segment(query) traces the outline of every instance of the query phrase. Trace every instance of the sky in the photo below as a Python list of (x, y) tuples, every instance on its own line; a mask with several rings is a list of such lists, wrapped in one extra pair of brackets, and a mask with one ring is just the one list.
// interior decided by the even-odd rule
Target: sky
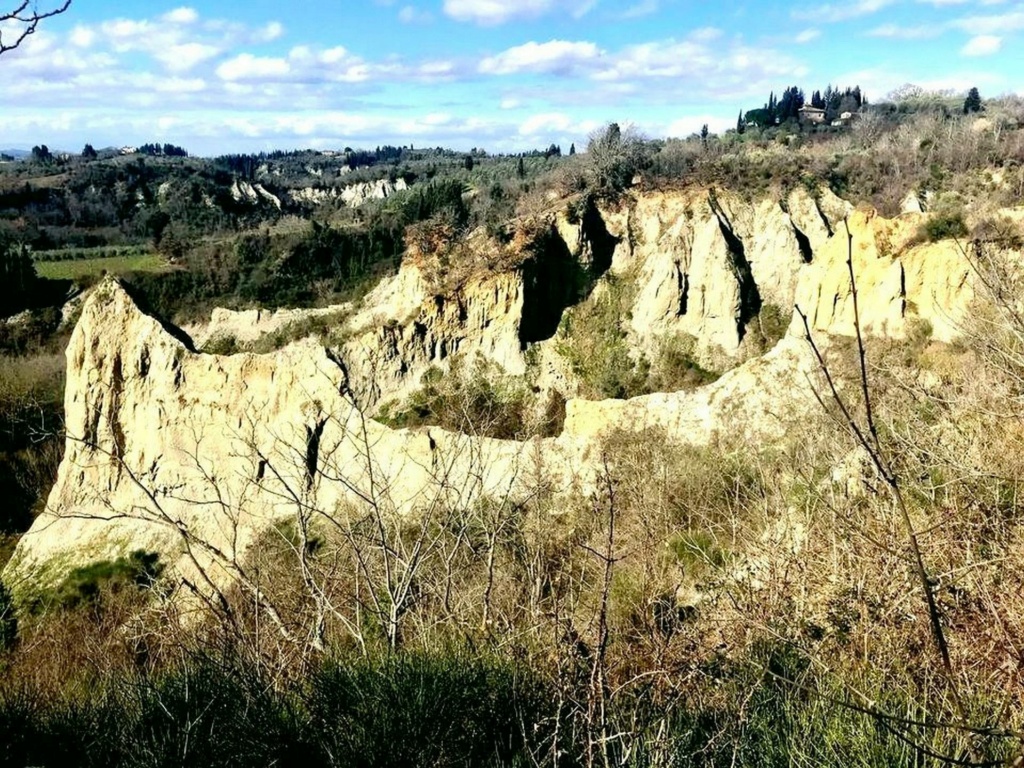
[(652, 138), (690, 135), (706, 123), (716, 132), (735, 125), (738, 111), (761, 106), (769, 94), (797, 84), (809, 93), (826, 85), (859, 86), (875, 101), (905, 83), (960, 92), (977, 85), (984, 97), (1024, 91), (1024, 3), (1007, 0), (848, 0), (780, 2), (668, 0), (252, 0), (169, 2), (163, 0), (74, 0), (67, 13), (46, 21), (19, 49), (0, 56), (0, 148), (26, 148), (45, 143), (52, 149), (79, 151), (86, 141), (99, 147), (171, 142), (200, 155), (298, 148), (336, 149), (390, 144), (510, 152), (575, 142), (582, 147), (591, 133), (611, 121), (632, 125)]

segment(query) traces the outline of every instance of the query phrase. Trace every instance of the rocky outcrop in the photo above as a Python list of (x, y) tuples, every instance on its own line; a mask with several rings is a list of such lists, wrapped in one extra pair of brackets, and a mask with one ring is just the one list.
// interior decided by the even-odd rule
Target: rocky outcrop
[(455, 356), (480, 357), (499, 366), (511, 374), (523, 374), (526, 366), (519, 334), (523, 314), (524, 286), (520, 275), (514, 272), (476, 276), (447, 295), (439, 296), (430, 291), (419, 267), (407, 264), (394, 279), (385, 282), (367, 297), (360, 312), (346, 325), (347, 339), (337, 351), (351, 378), (353, 391), (362, 407), (371, 408), (382, 401), (400, 398), (419, 385), (422, 376), (430, 367), (446, 368)]
[[(605, 274), (631, 288), (626, 327), (633, 348), (653, 358), (663, 337), (692, 336), (699, 361), (726, 370), (763, 351), (745, 338), (760, 331), (759, 314), (769, 307), (780, 330), (785, 330), (796, 304), (810, 316), (814, 330), (833, 335), (853, 334), (848, 270), (846, 225), (854, 237), (856, 273), (873, 305), (863, 307), (865, 332), (900, 337), (916, 319), (930, 322), (938, 340), (951, 340), (972, 296), (967, 263), (953, 243), (914, 245), (922, 217), (907, 216), (891, 221), (870, 213), (858, 212), (826, 191), (814, 197), (801, 187), (782, 198), (750, 202), (731, 195), (700, 191), (644, 194), (613, 210), (590, 210), (572, 223), (562, 211), (511, 247), (474, 235), (463, 258), (481, 262), (449, 287), (439, 287), (437, 277), (450, 278), (455, 266), (440, 267), (427, 257), (407, 256), (397, 276), (385, 280), (359, 304), (309, 310), (245, 311), (216, 310), (209, 324), (187, 329), (201, 347), (215, 338), (230, 336), (244, 345), (315, 318), (338, 318), (340, 341), (332, 351), (350, 372), (353, 389), (364, 407), (399, 398), (416, 388), (428, 367), (445, 368), (455, 355), (480, 356), (514, 374), (524, 373), (526, 347), (539, 345), (540, 383), (571, 395), (575, 389), (552, 348), (568, 340), (551, 341), (567, 308), (579, 299), (572, 285), (590, 280), (600, 297)], [(496, 259), (502, 249), (515, 251)]]
[(624, 210), (603, 212), (609, 231), (619, 242), (611, 262), (612, 273), (634, 280), (638, 287), (631, 311), (631, 334), (637, 347), (650, 353), (661, 336), (681, 334), (692, 336), (698, 342), (698, 353), (706, 359), (743, 359), (746, 355), (742, 344), (750, 322), (768, 302), (789, 314), (801, 273), (828, 240), (850, 207), (824, 190), (816, 196), (800, 188), (785, 197), (752, 202), (733, 195), (705, 190), (641, 194)]
[(660, 337), (679, 333), (693, 336), (703, 357), (718, 363), (744, 360), (752, 351), (743, 344), (749, 323), (769, 304), (786, 318), (796, 305), (811, 317), (812, 328), (825, 334), (847, 336), (854, 334), (852, 298), (847, 260), (848, 234), (852, 236), (855, 277), (862, 292), (862, 329), (866, 334), (900, 338), (914, 321), (927, 321), (938, 341), (949, 341), (956, 336), (974, 295), (971, 268), (956, 242), (919, 243), (923, 214), (907, 214), (890, 221), (871, 211), (857, 211), (827, 191), (812, 195), (801, 187), (782, 198), (751, 202), (730, 194), (699, 192), (642, 194), (626, 208), (604, 216), (610, 233), (619, 240), (610, 270), (637, 285), (630, 314), (631, 338), (638, 349), (650, 352)]
[[(689, 332), (707, 346), (741, 357), (744, 330), (760, 305), (799, 306), (821, 339), (853, 333), (853, 301), (847, 259), (850, 232), (862, 327), (867, 333), (899, 338), (917, 321), (928, 321), (937, 340), (953, 340), (973, 297), (971, 271), (953, 243), (917, 244), (920, 215), (889, 221), (869, 212), (848, 213), (842, 202), (797, 191), (784, 199), (754, 203), (705, 192), (645, 194), (615, 211), (590, 211), (573, 223), (561, 213), (505, 254), (479, 254), (483, 268), (468, 270), (442, 291), (426, 261), (410, 257), (396, 276), (381, 283), (345, 320), (343, 339), (330, 350), (308, 339), (269, 354), (220, 356), (198, 353), (189, 338), (144, 314), (113, 279), (97, 287), (85, 302), (67, 351), (66, 452), (46, 510), (22, 541), (3, 578), (17, 591), (29, 583), (51, 583), (69, 568), (141, 548), (160, 552), (175, 573), (202, 592), (231, 582), (254, 541), (270, 527), (306, 508), (341, 515), (372, 500), (407, 515), (435, 502), (469, 505), (484, 497), (525, 498), (535, 492), (538, 470), (553, 494), (587, 493), (594, 485), (603, 435), (612, 429), (663, 428), (667, 439), (701, 445), (722, 435), (752, 443), (778, 440), (817, 407), (807, 381), (815, 366), (795, 316), (789, 335), (765, 355), (747, 361), (696, 392), (657, 394), (628, 401), (569, 401), (564, 432), (557, 438), (520, 443), (473, 438), (439, 430), (391, 430), (365, 416), (373, 404), (416, 386), (423, 371), (461, 354), (478, 354), (517, 374), (525, 369), (524, 347), (539, 344), (543, 353), (556, 354), (544, 339), (565, 307), (543, 308), (543, 302), (570, 295), (550, 288), (561, 273), (549, 265), (575, 265), (599, 287), (605, 279), (636, 281), (629, 332), (638, 345), (665, 333)], [(233, 315), (230, 327), (263, 330), (296, 321), (296, 314)]]
[(230, 194), (236, 202), (252, 204), (258, 204), (262, 202), (268, 203), (281, 210), (281, 200), (276, 196), (270, 192), (261, 184), (252, 184), (243, 180), (235, 180), (230, 190)]
[(385, 200), (394, 194), (408, 189), (407, 181), (400, 178), (394, 181), (387, 179), (359, 183), (340, 188), (332, 187), (308, 187), (292, 191), (290, 195), (294, 202), (310, 205), (318, 206), (334, 200), (341, 200), (347, 207), (358, 207), (371, 200)]
[(526, 371), (519, 327), (523, 316), (524, 286), (520, 275), (510, 271), (474, 276), (448, 294), (438, 296), (425, 279), (422, 266), (408, 261), (394, 277), (386, 278), (358, 304), (344, 304), (315, 309), (241, 310), (214, 309), (210, 321), (184, 328), (199, 348), (247, 348), (272, 335), (299, 340), (314, 324), (331, 321), (336, 325), (331, 353), (347, 371), (352, 393), (361, 406), (372, 411), (379, 403), (403, 397), (417, 387), (423, 374), (432, 367), (446, 368), (454, 356), (480, 356), (514, 375)]
[(352, 304), (341, 304), (320, 308), (267, 310), (256, 308), (245, 310), (232, 310), (218, 307), (213, 309), (209, 322), (183, 326), (184, 330), (199, 349), (218, 341), (232, 341), (240, 345), (252, 344), (267, 336), (280, 333), (305, 321), (318, 318), (341, 317), (353, 310)]
[(923, 215), (904, 215), (894, 220), (887, 220), (872, 211), (855, 211), (822, 248), (816, 261), (808, 266), (798, 285), (796, 303), (809, 318), (813, 329), (830, 335), (849, 336), (855, 334), (853, 296), (847, 259), (851, 255), (858, 293), (862, 331), (869, 335), (902, 338), (912, 323), (925, 322), (931, 326), (933, 339), (949, 342), (959, 335), (974, 297), (973, 271), (961, 247), (953, 241), (919, 244), (917, 238)]
[(90, 294), (67, 350), (66, 452), (45, 511), (21, 542), (3, 577), (16, 592), (53, 583), (74, 567), (140, 549), (159, 552), (181, 581), (202, 592), (223, 587), (239, 576), (247, 551), (265, 531), (307, 509), (340, 516), (371, 501), (407, 515), (435, 502), (467, 506), (482, 498), (525, 499), (537, 492), (538, 470), (548, 491), (558, 495), (590, 492), (599, 468), (594, 442), (607, 429), (661, 426), (675, 431), (682, 440), (700, 443), (712, 439), (716, 428), (745, 413), (753, 432), (767, 438), (785, 428), (783, 422), (766, 423), (760, 400), (731, 401), (743, 392), (772, 391), (775, 385), (762, 376), (786, 376), (791, 366), (766, 360), (695, 397), (686, 394), (666, 395), (631, 404), (573, 404), (569, 428), (559, 438), (520, 443), (471, 437), (439, 430), (392, 430), (364, 417), (349, 395), (349, 378), (342, 365), (320, 346), (308, 340), (267, 355), (240, 354), (226, 357), (199, 353), (185, 340), (142, 312), (115, 280), (108, 280)]

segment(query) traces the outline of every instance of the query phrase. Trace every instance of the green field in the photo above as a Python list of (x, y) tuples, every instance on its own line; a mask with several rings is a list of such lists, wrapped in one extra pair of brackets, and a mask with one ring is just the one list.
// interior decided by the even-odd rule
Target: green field
[(117, 275), (138, 271), (159, 272), (168, 269), (168, 264), (162, 257), (151, 253), (137, 254), (94, 258), (53, 260), (39, 260), (34, 264), (40, 277), (51, 279), (77, 280), (91, 276), (99, 276), (105, 273)]

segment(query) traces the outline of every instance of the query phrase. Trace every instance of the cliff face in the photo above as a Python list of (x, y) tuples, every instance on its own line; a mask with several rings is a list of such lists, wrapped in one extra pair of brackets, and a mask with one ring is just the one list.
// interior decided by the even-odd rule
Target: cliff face
[(959, 334), (974, 295), (973, 271), (960, 246), (952, 241), (915, 245), (918, 228), (924, 217), (920, 214), (905, 214), (895, 220), (887, 220), (872, 212), (856, 211), (819, 250), (819, 256), (800, 279), (796, 294), (796, 302), (809, 318), (813, 328), (831, 335), (848, 336), (855, 334), (853, 299), (847, 262), (852, 236), (852, 263), (859, 293), (862, 328), (867, 334), (903, 339), (911, 322), (924, 321), (931, 325), (933, 339), (949, 343)]
[(753, 203), (705, 194), (646, 194), (617, 211), (591, 212), (578, 223), (555, 217), (531, 256), (501, 267), (473, 272), (442, 296), (423, 263), (410, 259), (397, 276), (382, 283), (346, 320), (344, 341), (331, 351), (307, 338), (272, 354), (219, 356), (194, 352), (191, 344), (140, 311), (116, 281), (105, 281), (87, 300), (67, 351), (67, 450), (45, 512), (22, 541), (3, 578), (15, 589), (57, 579), (69, 568), (141, 548), (160, 552), (182, 577), (200, 591), (237, 579), (239, 564), (258, 535), (305, 508), (340, 514), (373, 501), (405, 514), (435, 503), (470, 505), (480, 498), (525, 498), (535, 492), (538, 472), (554, 494), (588, 493), (598, 470), (598, 442), (609, 429), (665, 428), (670, 439), (699, 444), (725, 433), (755, 442), (775, 440), (816, 406), (806, 380), (814, 367), (796, 319), (779, 345), (693, 393), (656, 394), (628, 401), (569, 401), (565, 430), (559, 438), (520, 443), (473, 438), (439, 430), (392, 430), (364, 417), (360, 408), (415, 386), (424, 370), (461, 354), (479, 354), (515, 374), (525, 370), (524, 345), (546, 342), (571, 295), (557, 283), (563, 267), (581, 264), (601, 287), (602, 274), (636, 281), (629, 335), (640, 348), (666, 333), (689, 332), (707, 347), (741, 358), (744, 332), (764, 303), (775, 303), (787, 314), (795, 301), (823, 336), (852, 333), (852, 298), (847, 267), (846, 223), (852, 236), (863, 328), (872, 333), (900, 337), (916, 317), (929, 321), (938, 340), (952, 340), (973, 296), (969, 267), (953, 244), (910, 245), (919, 220), (912, 217), (892, 222), (858, 211), (843, 222), (844, 204), (796, 192), (784, 201)]
[(408, 189), (408, 185), (404, 179), (399, 179), (393, 182), (387, 179), (382, 179), (375, 181), (358, 183), (340, 188), (332, 187), (321, 188), (308, 187), (292, 191), (290, 195), (294, 202), (312, 205), (321, 205), (331, 201), (339, 199), (348, 207), (358, 207), (371, 200), (383, 200), (398, 192)]
[[(527, 446), (452, 435), (441, 430), (393, 431), (362, 417), (349, 398), (347, 375), (321, 346), (306, 340), (269, 355), (216, 356), (197, 353), (140, 310), (115, 281), (106, 281), (89, 298), (67, 350), (66, 453), (45, 513), (23, 540), (4, 577), (16, 590), (30, 573), (45, 583), (73, 565), (119, 556), (137, 548), (159, 551), (193, 584), (228, 582), (234, 564), (263, 530), (308, 508), (341, 512), (370, 498), (401, 513), (442, 498), (449, 504), (469, 504), (481, 496), (500, 497), (516, 491)], [(553, 479), (561, 477), (570, 449), (551, 440), (543, 449)]]
[[(470, 270), (454, 287), (440, 288), (433, 277), (445, 269), (427, 258), (407, 258), (396, 276), (385, 280), (358, 305), (272, 312), (215, 310), (209, 325), (187, 329), (199, 346), (226, 336), (247, 344), (315, 318), (339, 317), (340, 340), (332, 350), (347, 371), (359, 403), (367, 408), (408, 395), (431, 366), (444, 369), (456, 355), (480, 356), (516, 376), (526, 371), (525, 348), (539, 344), (546, 363), (558, 362), (550, 343), (565, 312), (580, 299), (571, 286), (582, 279), (594, 286), (591, 296), (598, 296), (609, 278), (632, 287), (624, 328), (634, 349), (652, 357), (664, 337), (692, 336), (698, 360), (725, 370), (763, 352), (747, 338), (758, 333), (762, 312), (770, 311), (776, 324), (785, 329), (797, 304), (811, 319), (813, 329), (831, 335), (851, 335), (853, 314), (847, 261), (847, 225), (854, 239), (854, 266), (863, 294), (866, 333), (902, 338), (908, 321), (927, 320), (938, 340), (950, 341), (972, 296), (967, 262), (952, 243), (913, 245), (922, 216), (906, 215), (892, 222), (869, 212), (859, 212), (826, 191), (814, 197), (801, 188), (782, 198), (750, 202), (730, 194), (701, 191), (643, 194), (614, 209), (590, 211), (571, 224), (564, 213), (554, 214), (522, 242), (505, 245), (479, 237), (471, 238), (466, 251), (483, 266)], [(542, 381), (560, 387), (567, 379), (563, 372), (549, 371)]]

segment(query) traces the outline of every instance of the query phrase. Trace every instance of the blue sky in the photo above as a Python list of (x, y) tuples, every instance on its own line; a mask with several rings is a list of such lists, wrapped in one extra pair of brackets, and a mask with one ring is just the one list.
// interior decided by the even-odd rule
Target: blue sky
[(330, 148), (391, 143), (509, 151), (586, 141), (588, 134), (609, 121), (632, 124), (651, 137), (686, 136), (706, 122), (716, 131), (734, 125), (738, 109), (759, 107), (769, 93), (795, 83), (807, 89), (860, 84), (875, 101), (903, 83), (960, 91), (977, 84), (984, 96), (1024, 91), (1024, 3), (1005, 0), (879, 0), (715, 3), (690, 0), (386, 0), (240, 0), (179, 2), (74, 0), (68, 13), (50, 20), (19, 49), (0, 58), (0, 146), (78, 149), (87, 141), (98, 147), (156, 141), (177, 143), (198, 154), (307, 147)]

